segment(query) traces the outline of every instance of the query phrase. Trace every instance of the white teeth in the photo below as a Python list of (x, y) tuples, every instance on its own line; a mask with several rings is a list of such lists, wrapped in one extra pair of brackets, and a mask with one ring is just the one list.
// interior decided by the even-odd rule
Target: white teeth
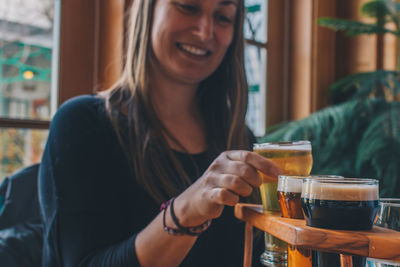
[(197, 48), (192, 46), (181, 44), (180, 47), (184, 50), (195, 55), (199, 56), (203, 56), (207, 54), (207, 50)]

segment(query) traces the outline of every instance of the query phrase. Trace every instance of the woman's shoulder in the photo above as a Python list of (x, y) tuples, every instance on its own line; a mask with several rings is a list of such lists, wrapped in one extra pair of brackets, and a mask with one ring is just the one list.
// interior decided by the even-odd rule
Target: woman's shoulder
[(61, 105), (55, 115), (54, 119), (58, 119), (60, 116), (63, 119), (73, 118), (78, 120), (86, 117), (95, 115), (97, 116), (102, 113), (106, 114), (105, 103), (104, 98), (94, 95), (82, 95), (80, 96), (74, 97), (68, 100)]
[(82, 95), (70, 99), (63, 103), (58, 110), (52, 119), (50, 129), (58, 129), (72, 131), (82, 128), (91, 129), (108, 126), (109, 122), (108, 116), (106, 111), (105, 102), (104, 98), (94, 95)]
[(72, 98), (63, 103), (60, 107), (57, 113), (66, 112), (77, 112), (75, 113), (86, 111), (91, 109), (95, 110), (99, 108), (105, 108), (105, 102), (104, 98), (96, 95), (81, 95)]

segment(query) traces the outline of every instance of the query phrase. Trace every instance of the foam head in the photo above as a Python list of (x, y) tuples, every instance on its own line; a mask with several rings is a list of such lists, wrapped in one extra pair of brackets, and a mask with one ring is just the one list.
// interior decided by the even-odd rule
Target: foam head
[(278, 179), (278, 184), (277, 191), (283, 192), (300, 193), (301, 193), (302, 189), (303, 180), (310, 176), (294, 176), (280, 175)]
[(304, 180), (302, 188), (302, 198), (313, 199), (325, 200), (348, 201), (364, 201), (379, 200), (379, 188), (378, 181), (374, 179), (348, 178), (329, 179), (321, 178), (308, 178)]
[(277, 191), (284, 192), (302, 193), (302, 187), (304, 179), (309, 178), (309, 179), (314, 178), (336, 179), (340, 178), (344, 178), (343, 176), (331, 175), (318, 175), (298, 176), (284, 175), (280, 175), (278, 181), (278, 186)]
[(284, 141), (280, 142), (274, 142), (268, 143), (254, 144), (252, 148), (256, 151), (265, 150), (290, 150), (307, 151), (311, 151), (311, 143), (308, 141)]

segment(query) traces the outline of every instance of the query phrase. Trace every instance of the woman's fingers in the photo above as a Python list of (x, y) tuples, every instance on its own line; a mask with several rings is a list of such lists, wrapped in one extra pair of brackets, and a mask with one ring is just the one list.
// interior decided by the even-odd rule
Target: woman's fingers
[[(259, 187), (264, 180), (269, 179), (268, 182), (274, 182), (277, 180), (277, 176), (281, 173), (281, 169), (271, 161), (255, 153), (247, 151), (227, 151), (223, 153), (215, 160), (206, 173), (204, 182), (213, 188), (213, 187), (220, 188), (225, 188), (236, 194), (243, 196), (247, 196), (251, 194), (253, 187)], [(266, 176), (262, 178), (259, 174), (258, 170), (266, 174)]]
[(281, 173), (282, 175), (282, 170), (273, 162), (272, 161), (261, 156), (254, 152), (237, 150), (238, 151), (227, 151), (225, 155), (229, 159), (233, 161), (237, 161), (246, 163), (250, 165), (256, 169), (271, 177), (275, 177), (277, 178)]
[(226, 174), (230, 174), (235, 177), (240, 178), (242, 178), (243, 182), (244, 182), (254, 187), (259, 187), (261, 184), (262, 180), (256, 169), (252, 166), (243, 162), (230, 160), (229, 164), (226, 165), (224, 171)]
[(211, 199), (217, 204), (224, 205), (233, 206), (239, 202), (239, 196), (226, 188), (217, 187), (208, 191), (210, 199)]
[(242, 196), (248, 196), (252, 193), (253, 187), (242, 178), (236, 175), (227, 174), (223, 174), (220, 180), (220, 187), (225, 188), (226, 188), (231, 191)]

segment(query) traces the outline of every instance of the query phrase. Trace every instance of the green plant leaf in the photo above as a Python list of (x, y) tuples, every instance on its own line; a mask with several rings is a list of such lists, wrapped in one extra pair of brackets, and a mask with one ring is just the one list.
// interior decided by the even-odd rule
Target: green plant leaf
[[(310, 140), (313, 147), (314, 165), (313, 170), (319, 171), (320, 167), (329, 165), (329, 158), (340, 158), (343, 151), (351, 149), (347, 142), (339, 142), (337, 141), (343, 139), (352, 134), (346, 135), (342, 133), (348, 133), (351, 128), (349, 125), (354, 122), (359, 123), (363, 122), (359, 118), (363, 116), (361, 111), (360, 104), (365, 102), (355, 101), (351, 101), (338, 105), (329, 107), (314, 113), (302, 120), (298, 121), (294, 121), (285, 125), (279, 129), (267, 135), (260, 139), (261, 142), (300, 140)], [(332, 149), (329, 153), (325, 153), (325, 151), (329, 150)], [(352, 166), (351, 162), (348, 163)]]
[(390, 33), (400, 37), (400, 33), (375, 24), (370, 24), (351, 20), (332, 18), (324, 17), (318, 19), (317, 23), (322, 26), (338, 31), (343, 31), (349, 36), (354, 36), (362, 34), (374, 34), (378, 33), (382, 34), (386, 33)]
[(351, 75), (345, 77), (332, 84), (330, 87), (330, 98), (333, 103), (336, 104), (346, 101), (352, 98), (353, 98), (354, 95), (356, 91), (360, 86), (364, 80), (370, 76), (370, 72), (366, 72), (368, 73), (358, 73)]
[(400, 73), (396, 71), (378, 70), (378, 71), (359, 73), (348, 76), (332, 84), (330, 88), (330, 96), (333, 103), (339, 103), (351, 99), (358, 99), (376, 97), (384, 98), (388, 101), (392, 101), (396, 100), (396, 96), (400, 93), (400, 80), (399, 82)]
[(361, 9), (360, 9), (362, 14), (369, 17), (384, 20), (389, 18), (390, 19), (394, 14), (393, 15), (394, 10), (392, 6), (392, 1), (378, 0), (374, 0), (376, 1), (371, 1), (366, 3), (362, 5)]
[(388, 22), (393, 22), (395, 25), (398, 33), (400, 30), (400, 7), (399, 3), (392, 0), (376, 0), (369, 2), (365, 3), (361, 8), (361, 12), (368, 17), (372, 17), (377, 19), (377, 25), (383, 25)]
[(357, 172), (364, 177), (379, 178), (380, 182), (380, 192), (381, 196), (399, 196), (400, 184), (400, 165), (398, 160), (400, 159), (400, 103), (397, 102), (385, 103), (383, 111), (379, 112), (370, 123), (363, 134), (360, 138), (359, 148), (357, 152), (356, 163), (355, 167)]

